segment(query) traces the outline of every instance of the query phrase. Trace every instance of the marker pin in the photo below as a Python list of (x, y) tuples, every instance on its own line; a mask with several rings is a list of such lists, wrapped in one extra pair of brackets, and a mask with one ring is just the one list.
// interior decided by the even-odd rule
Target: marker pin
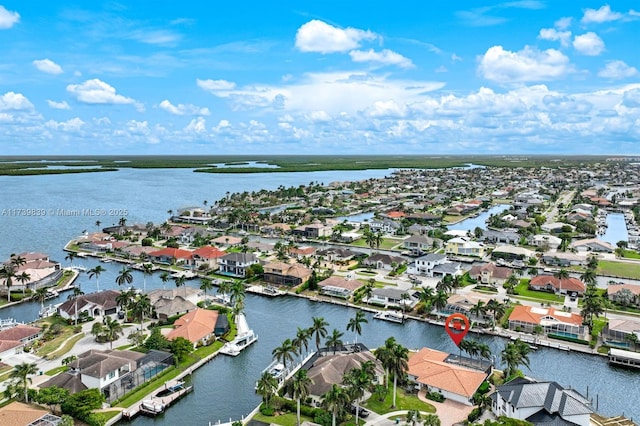
[(446, 318), (445, 323), (445, 330), (449, 336), (458, 347), (459, 345), (469, 331), (470, 326), (468, 318), (464, 315), (459, 313), (454, 313)]

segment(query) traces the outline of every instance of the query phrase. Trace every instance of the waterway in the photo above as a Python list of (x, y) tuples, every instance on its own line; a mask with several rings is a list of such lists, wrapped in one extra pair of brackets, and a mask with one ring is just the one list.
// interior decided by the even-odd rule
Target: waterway
[[(386, 176), (390, 171), (380, 171), (247, 174), (234, 175), (194, 173), (183, 169), (149, 170), (124, 169), (120, 171), (85, 175), (64, 175), (17, 177), (0, 176), (2, 196), (0, 209), (32, 209), (57, 210), (105, 209), (122, 214), (96, 217), (54, 214), (42, 216), (10, 215), (0, 216), (0, 259), (5, 259), (12, 253), (28, 251), (43, 251), (67, 265), (62, 248), (67, 241), (85, 231), (97, 230), (96, 221), (101, 220), (101, 227), (115, 223), (123, 215), (129, 223), (166, 220), (168, 209), (175, 210), (183, 206), (202, 205), (205, 199), (210, 203), (224, 196), (226, 192), (249, 191), (318, 182), (355, 180)], [(196, 390), (170, 408), (164, 416), (154, 420), (143, 418), (136, 419), (134, 424), (202, 424), (239, 418), (252, 410), (260, 399), (253, 392), (255, 382), (264, 368), (270, 363), (272, 350), (286, 338), (294, 337), (297, 327), (309, 327), (313, 316), (323, 316), (332, 326), (345, 333), (343, 340), (353, 340), (353, 334), (346, 331), (346, 325), (354, 310), (339, 306), (292, 297), (270, 299), (248, 294), (246, 308), (248, 322), (259, 336), (259, 341), (236, 358), (218, 357), (192, 374)], [(590, 398), (598, 395), (599, 411), (608, 415), (624, 414), (640, 419), (640, 407), (633, 401), (640, 401), (639, 372), (610, 368), (604, 358), (540, 348), (531, 355), (531, 370), (525, 373), (542, 380), (554, 380), (585, 393), (588, 386)], [(454, 353), (456, 349), (441, 328), (413, 321), (400, 325), (375, 320), (368, 314), (369, 323), (364, 326), (361, 341), (374, 348), (391, 335), (408, 348), (419, 348), (425, 345)], [(21, 321), (30, 321), (36, 318), (39, 304), (31, 303), (0, 309), (0, 318), (12, 317)], [(115, 277), (121, 265), (100, 263), (108, 270), (100, 276), (100, 288), (116, 288)], [(96, 282), (83, 273), (78, 281), (86, 293), (95, 290)], [(501, 206), (476, 218), (481, 225), (466, 224), (462, 230), (482, 226), (489, 214), (498, 213), (508, 207)], [(496, 354), (504, 347), (504, 339), (478, 337), (490, 344)], [(146, 289), (163, 287), (157, 273), (146, 279)], [(78, 259), (73, 262), (89, 269), (98, 264), (96, 259)], [(143, 287), (143, 277), (140, 272), (133, 271), (135, 287)], [(198, 286), (197, 280), (186, 285)]]
[(607, 226), (606, 231), (603, 235), (599, 237), (601, 240), (609, 243), (616, 247), (619, 241), (628, 241), (628, 232), (625, 220), (624, 214), (620, 213), (609, 213), (606, 217), (606, 222)]
[(487, 226), (486, 221), (491, 215), (500, 214), (509, 209), (512, 206), (508, 205), (499, 204), (491, 207), (487, 210), (482, 212), (477, 216), (468, 218), (456, 223), (446, 226), (450, 230), (462, 230), (470, 232), (474, 231), (476, 227), (486, 230)]

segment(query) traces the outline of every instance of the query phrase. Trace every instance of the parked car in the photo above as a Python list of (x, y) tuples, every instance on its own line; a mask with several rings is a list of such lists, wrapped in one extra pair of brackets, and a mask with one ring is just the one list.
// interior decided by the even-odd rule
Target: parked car
[[(369, 415), (369, 411), (362, 407), (359, 407), (359, 417), (361, 418), (365, 418)], [(350, 413), (354, 415), (356, 414), (356, 407), (355, 405), (351, 405), (350, 408)]]

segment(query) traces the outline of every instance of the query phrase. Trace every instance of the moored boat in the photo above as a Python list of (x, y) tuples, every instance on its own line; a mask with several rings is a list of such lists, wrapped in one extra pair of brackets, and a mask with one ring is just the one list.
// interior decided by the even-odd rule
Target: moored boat
[(379, 319), (397, 323), (403, 323), (404, 321), (404, 315), (395, 311), (378, 311), (374, 316), (375, 319)]

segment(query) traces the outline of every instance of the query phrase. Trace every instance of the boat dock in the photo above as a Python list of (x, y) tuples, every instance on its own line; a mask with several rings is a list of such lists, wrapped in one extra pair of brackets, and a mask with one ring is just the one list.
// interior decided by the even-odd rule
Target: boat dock
[(615, 365), (623, 367), (633, 368), (637, 369), (640, 368), (640, 353), (623, 350), (622, 349), (610, 348), (609, 351), (609, 364)]
[(157, 392), (153, 397), (142, 400), (122, 412), (122, 417), (129, 419), (133, 418), (139, 414), (142, 414), (150, 416), (156, 416), (163, 413), (170, 406), (178, 400), (193, 390), (193, 385), (185, 385), (185, 382), (181, 381), (177, 381), (172, 384), (167, 383), (164, 388)]
[(284, 291), (272, 286), (254, 285), (247, 287), (246, 291), (252, 293), (270, 297), (282, 296), (288, 293)]

